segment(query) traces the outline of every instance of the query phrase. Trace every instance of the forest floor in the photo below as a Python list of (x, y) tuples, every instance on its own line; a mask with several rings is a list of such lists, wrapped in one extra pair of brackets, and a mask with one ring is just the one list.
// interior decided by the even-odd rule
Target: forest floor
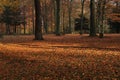
[(45, 35), (43, 41), (34, 41), (34, 36), (4, 36), (4, 38), (0, 40), (0, 80), (120, 80), (120, 34), (106, 34), (104, 38), (102, 39), (101, 39), (97, 37), (88, 37), (88, 35), (85, 35), (81, 36), (78, 34), (73, 34), (69, 35), (70, 34), (63, 36), (60, 37), (52, 35)]

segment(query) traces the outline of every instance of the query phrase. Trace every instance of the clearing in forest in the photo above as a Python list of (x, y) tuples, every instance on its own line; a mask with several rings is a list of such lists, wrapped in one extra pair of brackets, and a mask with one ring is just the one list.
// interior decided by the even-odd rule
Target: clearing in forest
[(101, 39), (97, 37), (88, 37), (88, 35), (85, 35), (81, 36), (78, 34), (70, 34), (72, 35), (67, 35), (59, 37), (58, 36), (50, 35), (45, 35), (43, 41), (35, 41), (33, 40), (34, 36), (6, 36), (2, 39), (0, 41), (0, 80), (119, 80), (120, 78), (120, 35), (118, 34), (109, 34), (105, 35), (105, 38)]

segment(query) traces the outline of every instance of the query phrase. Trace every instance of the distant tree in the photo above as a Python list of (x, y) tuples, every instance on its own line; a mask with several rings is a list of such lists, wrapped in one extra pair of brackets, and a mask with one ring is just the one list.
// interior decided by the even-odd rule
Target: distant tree
[(10, 7), (11, 6), (4, 6), (4, 8), (2, 16), (2, 20), (6, 25), (6, 33), (9, 34), (10, 32), (10, 25), (12, 22), (11, 23), (12, 17), (13, 17), (11, 13), (12, 13), (12, 11)]
[(84, 4), (85, 0), (81, 0), (81, 6), (82, 4), (81, 9), (81, 23), (80, 34), (84, 33), (83, 32), (82, 30), (84, 21), (83, 22), (84, 14)]
[(34, 12), (35, 10), (33, 9), (35, 9), (34, 5), (34, 1), (32, 0), (33, 4), (32, 5), (32, 17), (33, 29), (33, 34), (35, 34), (35, 23), (34, 14), (35, 16)]
[(111, 3), (112, 8), (111, 9), (110, 7), (111, 11), (107, 16), (109, 25), (110, 25), (112, 32), (119, 33), (120, 33), (120, 1), (118, 0), (114, 0), (113, 3), (112, 5)]
[(81, 29), (81, 21), (82, 20), (83, 20), (82, 28), (82, 31), (88, 33), (89, 31), (89, 19), (87, 19), (84, 15), (83, 18), (84, 19), (81, 19), (81, 18), (81, 15), (80, 18), (77, 18), (75, 20), (75, 31), (80, 31)]
[(42, 17), (43, 21), (43, 26), (46, 34), (47, 32), (48, 34), (48, 15), (49, 17), (48, 10), (49, 5), (48, 2), (45, 0), (42, 2), (42, 15), (43, 19)]
[(16, 26), (21, 24), (25, 24), (24, 18), (23, 17), (25, 16), (21, 15), (21, 11), (19, 7), (15, 9), (14, 7), (5, 5), (2, 7), (4, 7), (3, 12), (1, 16), (2, 22), (6, 24), (6, 32), (7, 34), (11, 33), (10, 30), (10, 25), (14, 26), (14, 30), (13, 30), (15, 34), (16, 32)]
[[(26, 24), (25, 19), (24, 21), (24, 17), (21, 13), (20, 5), (19, 2), (21, 1), (17, 0), (4, 0), (2, 1), (1, 1), (0, 5), (1, 13), (0, 11), (1, 17), (1, 21), (4, 25), (5, 22), (6, 26), (6, 33), (8, 33), (6, 34), (13, 33), (11, 34), (16, 33), (17, 27), (18, 26), (22, 24), (22, 25)], [(10, 30), (10, 27), (14, 27), (12, 28), (11, 28)], [(11, 31), (11, 29), (12, 29), (13, 29), (12, 32)]]
[(69, 22), (69, 33), (73, 32), (72, 31), (72, 30), (71, 22), (72, 24), (71, 19), (72, 14), (71, 16), (72, 12), (72, 1), (74, 0), (69, 0), (68, 9)]
[(35, 40), (43, 40), (42, 31), (42, 24), (41, 13), (41, 9), (40, 0), (34, 0), (35, 8), (35, 19), (36, 17), (35, 22)]

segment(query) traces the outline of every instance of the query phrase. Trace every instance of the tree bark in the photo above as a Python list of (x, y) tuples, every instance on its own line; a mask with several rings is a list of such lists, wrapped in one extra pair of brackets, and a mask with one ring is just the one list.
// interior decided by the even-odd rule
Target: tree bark
[(41, 11), (40, 0), (34, 0), (35, 6), (35, 19), (36, 17), (35, 22), (35, 40), (43, 40), (42, 31), (42, 24), (41, 15)]
[(34, 14), (35, 16), (34, 11), (35, 11), (34, 8), (35, 8), (34, 5), (34, 1), (31, 2), (33, 2), (32, 7), (32, 22), (33, 30), (33, 34), (35, 34), (35, 23)]
[(105, 7), (106, 1), (104, 0), (100, 0), (98, 1), (97, 12), (97, 20), (99, 31), (99, 37), (102, 38), (104, 37), (104, 22), (102, 21), (104, 21)]
[(59, 36), (60, 36), (60, 0), (56, 0), (56, 35)]
[(83, 32), (83, 27), (84, 19), (83, 21), (84, 13), (84, 4), (85, 0), (81, 0), (81, 6), (82, 4), (81, 11), (82, 9), (81, 14), (81, 24), (80, 33), (82, 36)]
[(92, 37), (96, 36), (96, 31), (95, 18), (95, 0), (90, 0), (90, 36)]
[(70, 0), (68, 5), (68, 9), (69, 15), (68, 13), (69, 19), (69, 33), (73, 32), (72, 31), (71, 23), (71, 19), (72, 7), (72, 0)]

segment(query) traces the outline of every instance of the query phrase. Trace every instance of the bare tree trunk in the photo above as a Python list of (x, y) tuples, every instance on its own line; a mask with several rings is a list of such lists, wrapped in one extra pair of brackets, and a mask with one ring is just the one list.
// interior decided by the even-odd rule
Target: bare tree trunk
[(103, 24), (104, 19), (105, 9), (106, 0), (99, 0), (98, 3), (97, 7), (98, 11), (97, 9), (97, 14), (98, 20), (97, 20), (99, 31), (99, 37), (102, 38), (103, 38), (104, 34), (104, 22)]
[(33, 0), (32, 11), (32, 18), (33, 30), (33, 35), (35, 32), (35, 24), (34, 13), (35, 9), (34, 11), (34, 2)]
[(67, 33), (65, 31), (65, 10), (63, 10), (63, 34)]
[(82, 4), (81, 11), (82, 9), (81, 14), (81, 24), (80, 33), (82, 36), (83, 32), (83, 26), (84, 20), (83, 22), (84, 12), (84, 4), (85, 0), (81, 0), (81, 6)]
[(14, 32), (16, 35), (16, 23), (14, 26)]
[(106, 0), (102, 0), (104, 1), (102, 2), (103, 4), (102, 3), (102, 8), (101, 12), (102, 10), (101, 17), (101, 24), (100, 29), (101, 27), (99, 37), (102, 38), (104, 37), (104, 19), (105, 15), (104, 17), (105, 13), (105, 8)]
[(41, 11), (40, 0), (34, 0), (35, 6), (35, 19), (36, 17), (35, 22), (35, 40), (43, 40), (42, 31), (42, 24), (41, 15)]
[(96, 26), (95, 23), (96, 25), (95, 21), (96, 23), (95, 18), (95, 0), (90, 0), (90, 36), (93, 36), (91, 37), (96, 36)]
[(45, 1), (43, 4), (44, 5), (43, 8), (43, 15), (44, 13), (43, 17), (43, 21), (45, 32), (48, 33), (48, 18), (47, 20), (48, 16), (48, 11), (47, 7), (48, 9), (46, 0)]
[(23, 24), (24, 30), (24, 34), (26, 34), (26, 28), (25, 24)]
[(10, 25), (8, 24), (6, 24), (6, 34), (10, 34)]
[(72, 9), (72, 0), (70, 0), (68, 6), (69, 18), (69, 33), (73, 32), (72, 31), (71, 24), (71, 15), (72, 11), (71, 13)]
[(60, 36), (60, 0), (56, 0), (56, 35), (59, 36)]

